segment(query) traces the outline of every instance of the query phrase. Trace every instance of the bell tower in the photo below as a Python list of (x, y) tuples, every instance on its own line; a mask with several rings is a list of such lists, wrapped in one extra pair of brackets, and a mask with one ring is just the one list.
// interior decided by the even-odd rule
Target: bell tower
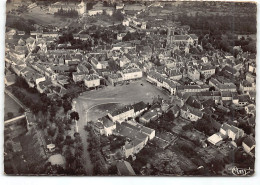
[(173, 26), (169, 27), (168, 26), (167, 35), (167, 45), (172, 45), (173, 41), (174, 34), (175, 28), (176, 27), (171, 27)]

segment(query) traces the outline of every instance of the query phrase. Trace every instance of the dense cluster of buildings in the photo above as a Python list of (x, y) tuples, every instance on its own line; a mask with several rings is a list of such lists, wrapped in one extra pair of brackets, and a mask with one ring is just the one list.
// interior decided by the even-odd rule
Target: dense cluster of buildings
[(114, 135), (126, 137), (126, 141), (125, 145), (123, 145), (122, 149), (125, 159), (132, 155), (132, 157), (136, 154), (146, 145), (148, 141), (153, 139), (155, 136), (155, 130), (147, 127), (137, 122), (132, 119), (141, 114), (147, 110), (147, 106), (144, 102), (141, 102), (131, 105), (124, 106), (108, 113), (107, 116), (101, 118), (91, 126), (97, 134), (108, 136), (113, 134)]
[[(58, 48), (50, 49), (52, 45), (57, 45), (57, 41), (61, 35), (55, 28), (47, 31), (39, 26), (29, 35), (21, 31), (7, 28), (6, 37), (6, 67), (10, 67), (15, 74), (23, 78), (31, 88), (35, 88), (41, 93), (45, 93), (48, 97), (63, 96), (75, 89), (70, 89), (71, 84), (90, 89), (99, 87), (103, 84), (115, 86), (144, 78), (156, 87), (168, 93), (173, 101), (153, 105), (148, 111), (148, 107), (143, 101), (132, 105), (128, 105), (110, 112), (91, 125), (96, 134), (108, 136), (113, 135), (126, 137), (126, 142), (122, 147), (124, 157), (135, 156), (151, 140), (155, 137), (155, 130), (144, 126), (148, 123), (157, 119), (170, 110), (173, 112), (175, 118), (180, 117), (193, 123), (203, 119), (204, 114), (212, 116), (209, 124), (216, 123), (218, 132), (209, 137), (207, 141), (213, 145), (219, 145), (229, 139), (237, 147), (237, 140), (243, 138), (242, 146), (247, 153), (254, 155), (255, 140), (252, 135), (248, 134), (236, 124), (230, 124), (226, 122), (217, 122), (215, 118), (218, 111), (231, 112), (230, 108), (238, 111), (245, 110), (243, 120), (250, 122), (250, 126), (254, 127), (250, 120), (256, 116), (255, 108), (256, 86), (256, 56), (247, 52), (240, 51), (236, 58), (229, 53), (216, 49), (209, 51), (204, 50), (200, 44), (197, 35), (190, 33), (190, 27), (173, 21), (164, 21), (171, 12), (165, 11), (159, 15), (153, 12), (158, 6), (146, 6), (133, 4), (129, 5), (119, 4), (114, 7), (104, 7), (102, 3), (95, 4), (92, 9), (86, 11), (86, 5), (83, 1), (79, 4), (69, 4), (58, 2), (49, 6), (48, 12), (53, 14), (61, 10), (75, 10), (80, 15), (97, 16), (104, 13), (111, 16), (115, 11), (119, 11), (125, 16), (120, 25), (126, 29), (118, 30), (112, 30), (116, 37), (112, 39), (112, 44), (97, 44), (88, 51), (77, 49)], [(126, 161), (119, 161), (118, 166), (119, 174), (125, 174), (124, 170), (131, 174), (135, 173)], [(73, 34), (74, 39), (94, 43), (93, 34)], [(137, 39), (128, 39), (124, 42), (126, 35), (138, 33), (141, 37)], [(5, 79), (7, 86), (14, 77), (10, 74)], [(141, 16), (143, 12), (149, 10), (147, 17)], [(238, 121), (238, 117), (232, 117), (233, 121)], [(133, 119), (140, 116), (138, 123)]]

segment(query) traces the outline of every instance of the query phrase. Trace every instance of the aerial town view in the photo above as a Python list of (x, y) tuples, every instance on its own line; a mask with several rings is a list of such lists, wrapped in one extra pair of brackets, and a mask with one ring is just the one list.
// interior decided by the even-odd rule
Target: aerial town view
[(251, 176), (255, 173), (255, 128), (256, 106), (256, 2), (176, 1), (163, 1), (69, 0), (7, 0), (6, 4), (4, 106), (4, 171), (5, 175), (124, 176)]

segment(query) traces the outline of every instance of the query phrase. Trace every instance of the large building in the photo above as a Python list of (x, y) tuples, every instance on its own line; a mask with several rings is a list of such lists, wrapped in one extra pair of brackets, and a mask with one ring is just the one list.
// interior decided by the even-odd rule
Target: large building
[(123, 80), (133, 80), (142, 78), (143, 74), (142, 75), (142, 70), (138, 68), (134, 68), (130, 69), (124, 69), (124, 70), (120, 72), (123, 78)]
[(69, 3), (57, 2), (53, 4), (52, 3), (49, 7), (49, 13), (53, 14), (57, 12), (62, 9), (62, 10), (66, 11), (70, 11), (73, 10), (77, 11), (79, 15), (82, 15), (86, 13), (86, 3), (82, 1), (80, 4), (74, 3)]
[(84, 80), (85, 85), (89, 88), (92, 87), (96, 87), (100, 85), (100, 80), (99, 76), (95, 74), (90, 74), (92, 75), (87, 75)]

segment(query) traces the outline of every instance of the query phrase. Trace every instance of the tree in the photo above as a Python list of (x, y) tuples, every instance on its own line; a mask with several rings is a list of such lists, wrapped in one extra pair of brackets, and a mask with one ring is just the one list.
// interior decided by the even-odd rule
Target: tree
[(121, 21), (120, 22), (124, 20), (124, 15), (120, 12), (122, 11), (116, 11), (115, 13), (114, 11), (113, 18), (116, 19), (117, 21)]
[(64, 112), (66, 113), (70, 110), (72, 109), (72, 105), (71, 104), (68, 100), (64, 100), (63, 104)]
[(215, 87), (213, 86), (209, 88), (209, 91), (215, 91)]

